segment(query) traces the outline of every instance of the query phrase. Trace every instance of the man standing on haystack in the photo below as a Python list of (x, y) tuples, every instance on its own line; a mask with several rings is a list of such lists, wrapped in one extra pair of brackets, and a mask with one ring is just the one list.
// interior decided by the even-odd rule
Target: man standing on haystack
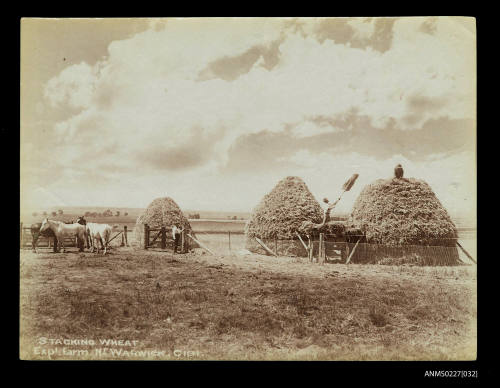
[(184, 228), (180, 229), (175, 225), (172, 228), (172, 234), (174, 241), (174, 254), (177, 253), (177, 248), (179, 244), (179, 239), (180, 241), (181, 234), (184, 230)]
[(329, 205), (328, 206), (327, 209), (324, 210), (323, 220), (321, 224), (320, 223), (321, 227), (327, 224), (330, 220), (330, 214), (333, 209), (339, 201), (340, 199), (339, 197), (335, 202), (331, 203), (328, 202), (330, 201), (326, 198), (324, 198), (323, 201), (324, 202)]

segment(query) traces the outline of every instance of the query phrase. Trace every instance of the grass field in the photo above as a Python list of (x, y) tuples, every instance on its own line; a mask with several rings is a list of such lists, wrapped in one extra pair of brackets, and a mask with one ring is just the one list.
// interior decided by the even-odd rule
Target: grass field
[(225, 232), (244, 233), (246, 221), (242, 220), (193, 220), (189, 220), (191, 226), (195, 232)]
[[(403, 267), (370, 265), (312, 264), (298, 258), (274, 258), (256, 255), (244, 256), (178, 255), (162, 252), (136, 250), (132, 248), (114, 248), (106, 258), (89, 253), (34, 254), (29, 251), (21, 251), (20, 335), (21, 359), (49, 359), (69, 359), (91, 359), (98, 358), (121, 359), (147, 358), (156, 359), (280, 359), (371, 360), (451, 360), (476, 359), (476, 266), (444, 267)], [(164, 353), (138, 353), (153, 350)]]
[(223, 255), (228, 255), (239, 251), (245, 248), (245, 235), (241, 234), (231, 234), (230, 239), (228, 234), (207, 234), (202, 232), (196, 234), (196, 238), (201, 242), (206, 245), (209, 249), (215, 253)]

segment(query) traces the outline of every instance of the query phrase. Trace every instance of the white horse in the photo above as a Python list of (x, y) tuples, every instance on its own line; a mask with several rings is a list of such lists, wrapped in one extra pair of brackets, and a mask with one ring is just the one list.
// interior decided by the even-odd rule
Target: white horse
[(62, 248), (62, 252), (65, 253), (64, 238), (66, 236), (76, 236), (79, 243), (79, 250), (83, 252), (83, 242), (86, 241), (87, 232), (85, 226), (77, 223), (70, 224), (66, 224), (63, 222), (52, 220), (45, 218), (42, 222), (40, 229), (40, 233), (44, 232), (49, 229), (53, 231), (56, 237), (58, 242)]
[(94, 252), (94, 248), (97, 247), (97, 253), (99, 253), (99, 242), (100, 240), (101, 246), (104, 250), (104, 255), (106, 254), (109, 241), (111, 236), (112, 230), (111, 226), (107, 224), (87, 223), (86, 226), (87, 233), (90, 237), (90, 241), (92, 248), (92, 252)]

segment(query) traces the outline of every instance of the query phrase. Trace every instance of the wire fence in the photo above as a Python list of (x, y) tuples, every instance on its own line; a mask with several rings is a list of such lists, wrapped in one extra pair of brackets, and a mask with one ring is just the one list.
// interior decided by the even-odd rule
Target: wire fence
[[(445, 239), (435, 240), (432, 245), (417, 245), (393, 246), (382, 244), (367, 243), (363, 236), (349, 236), (349, 240), (333, 235), (325, 235), (324, 246), (325, 258), (327, 262), (346, 262), (349, 257), (351, 263), (399, 265), (403, 264), (426, 265), (454, 265), (467, 261), (461, 249), (448, 241), (456, 239)], [(248, 251), (261, 254), (269, 254), (255, 239), (247, 237), (243, 232), (227, 231), (199, 231), (195, 233), (197, 239), (217, 255), (230, 255)], [(278, 256), (308, 257), (308, 252), (304, 245), (309, 243), (303, 235), (304, 244), (298, 238), (292, 239), (264, 239), (260, 240), (273, 252)], [(468, 231), (461, 240), (463, 246), (476, 258), (476, 249), (475, 234)], [(53, 244), (50, 238), (39, 237), (38, 248), (50, 248)], [(320, 249), (320, 242), (315, 238), (311, 243), (312, 255), (317, 259)], [(22, 241), (21, 248), (31, 248), (31, 236), (26, 229)], [(127, 230), (128, 242), (133, 246), (137, 246), (138, 242), (134, 240), (133, 230)], [(119, 236), (112, 242), (112, 246), (123, 246), (123, 237)], [(166, 250), (173, 250), (173, 242), (168, 239), (166, 243)], [(160, 248), (160, 240), (158, 239), (151, 245)], [(74, 245), (74, 241), (68, 239), (67, 244)]]
[[(454, 265), (464, 263), (470, 263), (459, 248), (455, 245), (450, 246), (450, 239), (442, 239), (442, 241), (434, 241), (434, 245), (415, 245), (393, 246), (382, 244), (376, 244), (364, 242), (354, 242), (341, 241), (337, 236), (327, 235), (324, 242), (326, 262), (346, 262), (349, 255), (351, 263), (399, 265), (405, 264), (420, 265)], [(197, 232), (197, 239), (215, 253), (223, 255), (229, 255), (248, 250), (260, 254), (269, 254), (255, 239), (249, 238), (245, 234), (226, 233), (209, 233)], [(302, 242), (298, 239), (261, 239), (265, 246), (278, 256), (308, 257), (308, 253)], [(320, 243), (317, 239), (311, 242), (314, 257), (318, 256), (320, 248)], [(468, 247), (473, 247), (470, 240), (468, 244), (462, 244)], [(475, 249), (469, 249), (475, 258)], [(309, 241), (304, 241), (307, 247)]]

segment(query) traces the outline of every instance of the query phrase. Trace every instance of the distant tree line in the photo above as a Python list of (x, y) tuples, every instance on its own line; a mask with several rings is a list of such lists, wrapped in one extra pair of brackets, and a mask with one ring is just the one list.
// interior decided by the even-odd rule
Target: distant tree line
[[(55, 217), (58, 215), (63, 215), (63, 210), (60, 209), (56, 211), (53, 211), (49, 213), (46, 211), (41, 212), (40, 214), (43, 215), (45, 217), (49, 215)], [(31, 214), (35, 217), (37, 217), (39, 214), (38, 212), (34, 212)]]
[[(193, 214), (189, 213), (188, 215), (188, 219), (199, 219), (201, 218), (199, 213), (195, 213)], [(237, 216), (227, 216), (227, 219), (232, 220), (236, 220), (241, 219), (239, 220), (244, 220), (244, 218), (242, 217), (238, 218)]]
[[(112, 216), (118, 217), (122, 214), (121, 213), (118, 209), (113, 215), (113, 212), (109, 209), (105, 210), (107, 211), (101, 212), (92, 212), (88, 211), (83, 214), (87, 217), (114, 217)], [(40, 212), (33, 212), (32, 215), (34, 217), (41, 215), (44, 217), (50, 216), (55, 217), (58, 215), (60, 216), (64, 214), (63, 210), (59, 209), (60, 210), (49, 212), (45, 211), (38, 213)], [(124, 212), (123, 214), (124, 216), (128, 216), (128, 212)]]
[[(107, 209), (107, 210), (101, 213), (102, 212), (91, 212), (89, 211), (85, 212), (84, 216), (87, 217), (114, 217), (112, 216), (119, 217), (121, 214), (122, 213), (118, 210), (117, 210), (114, 215), (113, 212), (109, 209)], [(123, 215), (124, 216), (128, 216), (128, 212), (124, 212)]]

